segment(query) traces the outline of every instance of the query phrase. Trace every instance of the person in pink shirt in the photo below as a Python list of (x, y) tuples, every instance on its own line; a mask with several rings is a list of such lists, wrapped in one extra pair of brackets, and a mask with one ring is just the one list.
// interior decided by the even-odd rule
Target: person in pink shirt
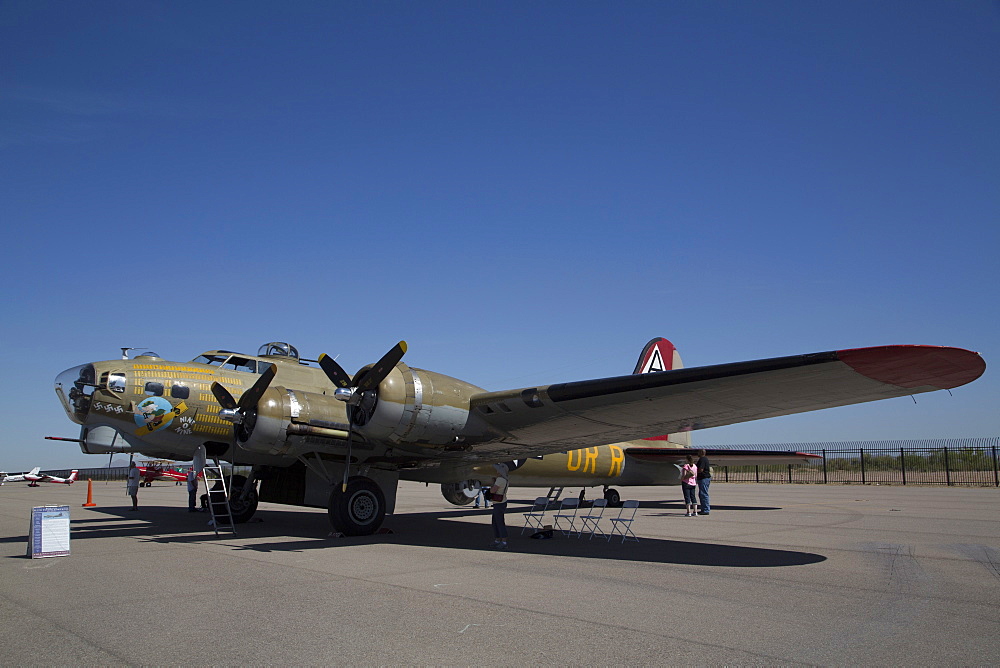
[(697, 469), (693, 455), (687, 454), (686, 461), (681, 470), (681, 482), (686, 510), (685, 517), (697, 517), (696, 487)]

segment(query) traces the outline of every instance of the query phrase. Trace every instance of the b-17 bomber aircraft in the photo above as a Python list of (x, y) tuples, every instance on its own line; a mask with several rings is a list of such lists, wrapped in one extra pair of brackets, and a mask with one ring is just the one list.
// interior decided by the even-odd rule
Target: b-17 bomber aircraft
[[(260, 501), (327, 508), (334, 529), (348, 535), (371, 535), (394, 510), (399, 479), (440, 484), (445, 497), (457, 505), (467, 502), (481, 482), (490, 482), (495, 462), (512, 462), (511, 485), (603, 485), (608, 496), (612, 485), (678, 484), (677, 462), (689, 451), (688, 432), (735, 423), (958, 387), (979, 378), (986, 366), (979, 354), (953, 347), (899, 345), (843, 350), (684, 369), (671, 342), (656, 338), (645, 347), (635, 374), (493, 392), (439, 373), (410, 367), (402, 361), (407, 345), (401, 341), (374, 364), (363, 366), (353, 377), (328, 355), (304, 361), (293, 346), (282, 342), (264, 344), (255, 356), (223, 350), (209, 351), (189, 362), (170, 362), (150, 352), (126, 359), (87, 363), (64, 371), (56, 378), (55, 391), (69, 418), (81, 426), (79, 445), (86, 454), (137, 451), (152, 457), (189, 461), (202, 446), (209, 457), (252, 467), (248, 476), (233, 476), (229, 502), (235, 522), (249, 521)], [(805, 454), (710, 451), (717, 463), (804, 461)]]

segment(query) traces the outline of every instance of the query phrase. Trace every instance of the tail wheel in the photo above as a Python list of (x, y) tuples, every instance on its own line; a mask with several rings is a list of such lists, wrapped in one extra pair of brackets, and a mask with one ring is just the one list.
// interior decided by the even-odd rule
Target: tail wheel
[(335, 530), (346, 535), (371, 535), (380, 528), (385, 516), (385, 501), (384, 494), (376, 483), (368, 478), (356, 477), (349, 479), (345, 493), (340, 485), (335, 485), (330, 497), (328, 510), (331, 524)]

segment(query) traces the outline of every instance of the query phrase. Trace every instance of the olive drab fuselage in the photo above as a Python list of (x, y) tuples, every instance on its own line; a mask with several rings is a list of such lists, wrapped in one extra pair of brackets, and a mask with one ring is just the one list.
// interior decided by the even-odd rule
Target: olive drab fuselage
[[(336, 389), (320, 369), (299, 359), (293, 347), (269, 344), (257, 356), (212, 349), (189, 362), (171, 362), (150, 354), (86, 364), (67, 370), (58, 376), (55, 389), (70, 419), (82, 426), (81, 447), (86, 452), (133, 451), (156, 457), (189, 460), (200, 444), (224, 459), (241, 464), (287, 467), (306, 455), (343, 463), (348, 433), (347, 405), (333, 396)], [(462, 453), (463, 435), (481, 430), (470, 410), (470, 397), (486, 390), (447, 375), (409, 367), (400, 361), (380, 386), (379, 402), (363, 426), (355, 426), (351, 463), (398, 471), (401, 479), (445, 483), (472, 479), (488, 481), (493, 463), (510, 458), (510, 452), (486, 450), (449, 461), (446, 453)], [(575, 449), (515, 461), (509, 482), (516, 486), (643, 484), (676, 484), (674, 467), (626, 465), (625, 447), (643, 443), (632, 442)], [(216, 381), (238, 398), (272, 364), (277, 372), (247, 424), (236, 426), (220, 417), (220, 406), (210, 387)]]

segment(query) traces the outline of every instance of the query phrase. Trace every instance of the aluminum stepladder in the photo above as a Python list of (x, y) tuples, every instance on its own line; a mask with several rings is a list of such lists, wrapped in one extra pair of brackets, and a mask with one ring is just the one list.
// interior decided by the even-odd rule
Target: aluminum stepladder
[(222, 467), (218, 459), (214, 459), (214, 464), (206, 464), (203, 470), (203, 475), (207, 490), (209, 512), (212, 518), (211, 523), (216, 535), (220, 535), (220, 532), (236, 533), (229, 503), (229, 490)]

